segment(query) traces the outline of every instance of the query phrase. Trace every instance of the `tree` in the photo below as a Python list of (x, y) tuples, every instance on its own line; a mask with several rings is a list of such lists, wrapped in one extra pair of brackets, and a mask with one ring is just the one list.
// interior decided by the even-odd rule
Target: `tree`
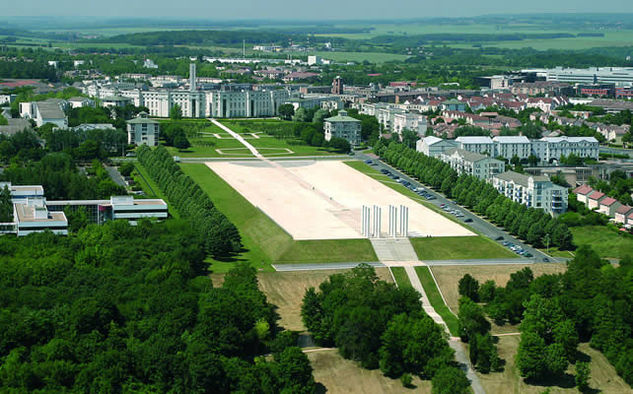
[(575, 380), (576, 386), (580, 392), (585, 392), (589, 387), (589, 382), (590, 372), (589, 363), (577, 361), (576, 366), (576, 371)]
[(175, 104), (170, 108), (169, 115), (170, 119), (175, 120), (181, 120), (183, 115), (181, 106), (179, 104)]
[(479, 282), (469, 274), (465, 274), (459, 281), (458, 286), (458, 291), (461, 296), (469, 297), (471, 299), (476, 302), (479, 300)]
[(329, 115), (329, 111), (328, 111), (324, 109), (319, 109), (314, 113), (313, 117), (312, 122), (316, 124), (323, 124), (325, 117), (326, 119)]
[(351, 147), (350, 143), (346, 139), (338, 137), (332, 137), (330, 141), (328, 143), (329, 146), (337, 152), (342, 153), (348, 153), (351, 151)]
[(280, 116), (283, 120), (291, 120), (295, 113), (294, 105), (290, 104), (283, 104), (279, 106), (278, 111), (278, 112)]
[(483, 283), (479, 289), (478, 295), (479, 294), (480, 301), (484, 302), (488, 302), (492, 301), (495, 297), (496, 283), (492, 280), (487, 280), (487, 281)]
[(533, 154), (530, 154), (527, 159), (528, 164), (533, 167), (537, 165), (539, 160), (538, 157)]
[(5, 185), (0, 191), (0, 222), (7, 223), (13, 221), (13, 207), (10, 189)]
[(432, 394), (465, 394), (470, 392), (470, 383), (462, 370), (453, 366), (447, 366), (440, 369), (432, 378)]
[(299, 107), (295, 112), (292, 118), (293, 121), (300, 122), (308, 122), (312, 120), (311, 115), (304, 107)]
[(416, 132), (405, 128), (402, 132), (401, 136), (403, 144), (410, 148), (415, 149), (416, 145), (416, 143), (419, 138)]
[(123, 162), (119, 167), (119, 170), (122, 175), (126, 177), (130, 176), (134, 169), (134, 164), (129, 161), (125, 161), (127, 162)]
[(177, 149), (182, 150), (189, 148), (191, 146), (189, 141), (184, 134), (178, 134), (174, 139), (173, 145), (177, 148)]
[(490, 329), (490, 324), (485, 317), (483, 309), (469, 298), (467, 297), (462, 297), (459, 302), (458, 323), (458, 328), (461, 339), (466, 342), (477, 334), (486, 334)]

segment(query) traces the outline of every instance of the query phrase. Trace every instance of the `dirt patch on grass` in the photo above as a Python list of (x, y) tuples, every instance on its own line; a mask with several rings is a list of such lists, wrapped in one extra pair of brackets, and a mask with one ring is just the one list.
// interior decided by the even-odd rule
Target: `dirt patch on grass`
[(423, 381), (414, 376), (413, 383), (416, 387), (411, 389), (404, 388), (398, 379), (391, 379), (385, 376), (378, 370), (367, 370), (360, 367), (355, 362), (343, 359), (339, 354), (337, 350), (308, 353), (307, 355), (314, 370), (313, 372), (316, 382), (321, 383), (327, 389), (327, 393), (335, 394), (339, 393), (343, 394), (352, 393), (374, 394), (385, 393), (431, 393), (431, 385), (430, 381)]
[[(305, 328), (301, 319), (301, 303), (306, 290), (310, 287), (316, 288), (332, 274), (344, 272), (348, 270), (323, 270), (317, 271), (277, 272), (262, 272), (258, 274), (259, 286), (262, 291), (266, 294), (268, 301), (278, 307), (277, 311), (281, 318), (278, 324), (290, 330), (304, 331)], [(393, 283), (392, 278), (387, 268), (376, 268), (376, 273), (380, 279)]]

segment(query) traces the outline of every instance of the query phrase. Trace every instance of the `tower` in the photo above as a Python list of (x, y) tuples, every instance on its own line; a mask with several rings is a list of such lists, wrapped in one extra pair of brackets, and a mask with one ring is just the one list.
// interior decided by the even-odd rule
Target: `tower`
[(190, 86), (190, 90), (191, 92), (195, 92), (196, 90), (196, 65), (195, 63), (191, 63), (190, 66), (190, 82), (189, 80)]
[(343, 94), (344, 86), (342, 78), (338, 76), (333, 80), (332, 84), (332, 88), (331, 90), (332, 94), (339, 94), (337, 95)]

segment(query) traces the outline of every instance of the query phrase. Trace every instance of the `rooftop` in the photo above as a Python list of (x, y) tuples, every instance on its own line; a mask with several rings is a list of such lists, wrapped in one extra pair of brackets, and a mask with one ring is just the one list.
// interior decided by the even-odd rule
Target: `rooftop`
[(574, 189), (573, 192), (574, 193), (576, 194), (587, 195), (593, 191), (592, 187), (586, 184), (584, 184)]
[(599, 191), (594, 191), (593, 193), (589, 194), (588, 198), (594, 200), (598, 200), (605, 196), (605, 194)]
[(63, 100), (57, 99), (48, 99), (48, 100), (37, 102), (37, 107), (42, 118), (47, 119), (62, 119), (66, 117), (66, 116), (61, 106)]
[(503, 180), (508, 181), (527, 187), (531, 178), (535, 182), (542, 182), (549, 181), (549, 178), (545, 176), (533, 176), (521, 174), (513, 171), (507, 171), (496, 176), (496, 178)]
[(462, 136), (457, 138), (454, 140), (460, 143), (469, 144), (492, 144), (493, 142), (491, 138), (490, 137), (480, 136)]
[(487, 158), (489, 157), (482, 154), (481, 154), (461, 149), (455, 148), (453, 148), (446, 151), (446, 155), (452, 156), (456, 153), (465, 160), (471, 162), (476, 162)]
[(495, 142), (504, 143), (525, 143), (529, 145), (530, 141), (527, 137), (523, 136), (498, 136), (491, 139)]
[(611, 197), (606, 197), (599, 203), (602, 205), (606, 206), (610, 206), (619, 201)]

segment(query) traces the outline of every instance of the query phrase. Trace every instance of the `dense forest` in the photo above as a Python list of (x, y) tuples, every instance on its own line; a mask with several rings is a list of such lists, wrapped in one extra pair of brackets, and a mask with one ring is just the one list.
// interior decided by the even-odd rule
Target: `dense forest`
[(1, 360), (0, 381), (3, 391), (88, 392), (174, 392), (312, 393), (315, 387), (308, 358), (295, 345), (297, 337), (277, 326), (275, 308), (258, 288), (255, 270), (247, 265), (239, 265), (226, 275), (223, 286), (214, 286), (206, 274), (203, 248), (190, 225), (177, 219), (160, 223), (140, 222), (137, 227), (120, 220), (86, 227), (75, 236), (61, 237), (46, 232), (25, 237), (0, 237), (0, 353)]
[(629, 384), (633, 386), (633, 290), (631, 286), (633, 275), (633, 260), (629, 255), (616, 266), (602, 259), (589, 247), (581, 246), (569, 262), (566, 273), (545, 275), (535, 278), (530, 267), (512, 274), (505, 287), (500, 287), (490, 280), (481, 285), (471, 286), (470, 296), (484, 302), (486, 312), (498, 324), (515, 324), (520, 322), (521, 336), (516, 362), (522, 376), (533, 382), (560, 378), (571, 364), (576, 364), (576, 374), (585, 368), (577, 348), (578, 342), (589, 342), (592, 347), (602, 352), (614, 366), (618, 374)]
[(167, 198), (181, 216), (189, 221), (191, 226), (196, 232), (201, 243), (209, 253), (215, 257), (226, 257), (241, 251), (241, 239), (237, 228), (216, 208), (207, 195), (191, 178), (186, 175), (174, 161), (172, 157), (164, 147), (160, 146), (154, 149), (142, 146), (137, 150), (138, 160), (147, 170), (149, 174), (165, 194)]
[(399, 288), (377, 278), (374, 268), (368, 265), (360, 265), (345, 274), (334, 274), (320, 284), (319, 289), (309, 288), (305, 293), (301, 311), (304, 323), (317, 343), (324, 346), (336, 346), (343, 357), (359, 362), (362, 367), (371, 369), (378, 368), (387, 376), (394, 378), (415, 374), (424, 379), (431, 379), (434, 393), (468, 393), (470, 385), (464, 374), (454, 363), (454, 352), (448, 345), (445, 333), (423, 310), (420, 301), (420, 295), (411, 287)]
[(386, 145), (380, 140), (373, 149), (386, 162), (440, 191), (447, 196), (477, 213), (483, 215), (494, 223), (503, 227), (513, 235), (518, 237), (537, 247), (545, 246), (546, 239), (550, 240), (550, 246), (556, 246), (563, 250), (573, 249), (571, 230), (562, 222), (546, 214), (543, 210), (527, 207), (500, 194), (491, 184), (472, 176), (460, 175), (448, 164), (419, 152), (402, 144), (394, 142)]

